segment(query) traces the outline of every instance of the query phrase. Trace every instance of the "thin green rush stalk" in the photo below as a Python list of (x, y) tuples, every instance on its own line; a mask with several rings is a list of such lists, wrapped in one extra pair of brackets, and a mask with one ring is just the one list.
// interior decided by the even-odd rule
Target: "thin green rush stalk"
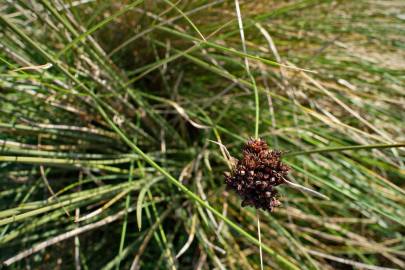
[(344, 146), (332, 147), (318, 148), (310, 150), (295, 152), (287, 153), (283, 156), (287, 157), (290, 156), (304, 155), (316, 153), (340, 152), (345, 151), (353, 150), (370, 149), (377, 149), (392, 148), (396, 148), (405, 147), (405, 143), (398, 143), (396, 144), (380, 144), (362, 145)]
[(219, 218), (223, 220), (233, 229), (245, 237), (251, 242), (262, 247), (266, 252), (272, 256), (287, 269), (291, 269), (298, 270), (299, 268), (294, 264), (284, 257), (280, 255), (268, 246), (261, 243), (254, 237), (233, 222), (207, 203), (181, 183), (168, 172), (160, 166), (146, 154), (123, 133), (119, 127), (114, 124), (100, 104), (99, 98), (94, 93), (63, 67), (49, 54), (45, 51), (29, 37), (12, 23), (2, 16), (0, 16), (0, 22), (8, 26), (24, 40), (33, 47), (57, 68), (74, 82), (89, 95), (93, 98), (97, 109), (110, 126), (133, 151), (141, 156), (147, 163), (153, 167), (168, 179), (173, 184), (186, 194), (191, 199), (211, 211)]
[[(254, 136), (256, 140), (259, 139), (259, 120), (260, 115), (259, 100), (258, 89), (257, 89), (255, 80), (250, 71), (249, 62), (248, 58), (246, 57), (244, 58), (245, 62), (246, 71), (249, 77), (252, 82), (253, 90), (254, 88), (255, 108), (255, 123)], [(242, 44), (244, 54), (248, 55), (247, 54), (246, 43), (245, 41), (243, 25), (239, 2), (238, 0), (235, 0), (235, 4), (238, 22)], [(264, 268), (263, 264), (262, 241), (261, 242), (260, 218), (259, 209), (256, 213), (257, 215), (257, 230), (259, 241), (260, 268), (263, 270)]]
[(107, 160), (91, 160), (73, 159), (51, 158), (40, 157), (18, 156), (0, 156), (0, 161), (9, 161), (19, 163), (42, 164), (47, 163), (45, 164), (50, 164), (67, 165), (65, 164), (74, 165), (84, 165), (93, 166), (111, 164), (118, 164), (127, 163), (135, 159), (130, 157), (126, 158), (122, 158)]
[[(128, 217), (128, 211), (130, 204), (130, 197), (131, 197), (130, 193), (128, 193), (126, 198), (125, 205), (125, 212), (124, 219), (122, 227), (121, 237), (120, 241), (118, 258), (119, 258), (116, 265), (116, 269), (119, 270), (120, 268), (120, 264), (124, 247), (125, 240), (127, 227)], [(130, 166), (128, 181), (129, 184), (132, 180), (134, 172), (134, 161), (131, 161)]]
[(190, 25), (198, 34), (202, 39), (202, 40), (206, 41), (205, 37), (203, 35), (199, 30), (197, 27), (185, 13), (174, 4), (168, 0), (163, 0), (164, 2), (168, 4), (178, 12), (182, 15), (181, 16), (185, 18), (185, 19)]
[(254, 90), (255, 102), (255, 138), (258, 139), (259, 137), (259, 120), (260, 114), (259, 101), (259, 97), (258, 90), (256, 86), (256, 83), (252, 76), (253, 75), (249, 75), (252, 77), (252, 81)]

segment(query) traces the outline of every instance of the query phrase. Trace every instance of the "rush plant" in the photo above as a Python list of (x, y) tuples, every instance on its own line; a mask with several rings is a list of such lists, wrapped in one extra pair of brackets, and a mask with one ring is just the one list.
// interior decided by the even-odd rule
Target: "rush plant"
[(136, 1), (0, 0), (0, 261), (6, 269), (258, 269), (260, 264), (267, 269), (404, 269), (404, 194), (404, 74), (404, 22), (401, 1), (331, 1), (325, 0), (259, 1), (189, 0)]

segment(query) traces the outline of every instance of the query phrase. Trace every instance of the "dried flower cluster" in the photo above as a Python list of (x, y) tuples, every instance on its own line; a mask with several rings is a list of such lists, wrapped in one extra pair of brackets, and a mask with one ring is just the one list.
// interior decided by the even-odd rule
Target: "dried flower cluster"
[(243, 158), (238, 161), (234, 169), (230, 172), (225, 172), (225, 180), (227, 187), (236, 191), (243, 198), (242, 206), (253, 206), (257, 208), (272, 211), (273, 208), (280, 205), (275, 187), (285, 182), (284, 178), (286, 178), (290, 168), (281, 162), (281, 151), (270, 150), (266, 142), (260, 139), (250, 139), (243, 148)]

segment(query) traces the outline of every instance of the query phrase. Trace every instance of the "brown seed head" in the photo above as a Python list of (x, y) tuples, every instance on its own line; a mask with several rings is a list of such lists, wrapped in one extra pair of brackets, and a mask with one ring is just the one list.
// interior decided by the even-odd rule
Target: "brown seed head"
[(270, 150), (265, 141), (261, 139), (250, 139), (243, 148), (243, 155), (242, 159), (238, 161), (236, 165), (231, 172), (227, 172), (224, 174), (227, 187), (236, 191), (243, 198), (242, 206), (249, 206), (270, 211), (275, 207), (281, 205), (277, 198), (277, 192), (274, 187), (284, 183), (284, 179), (287, 175), (289, 170), (288, 166), (283, 164), (281, 160), (282, 155), (280, 151)]

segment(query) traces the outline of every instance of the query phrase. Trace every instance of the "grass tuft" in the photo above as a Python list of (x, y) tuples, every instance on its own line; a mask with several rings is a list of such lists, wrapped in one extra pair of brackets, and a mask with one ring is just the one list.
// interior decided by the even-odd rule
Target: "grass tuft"
[[(111, 1), (18, 0), (0, 2), (0, 262), (9, 269), (115, 269), (258, 269), (263, 262), (263, 269), (404, 269), (404, 159), (405, 141), (403, 125), (404, 113), (404, 36), (403, 4), (399, 1), (337, 1), (315, 0), (273, 1)], [(240, 207), (240, 198), (225, 189), (223, 174), (248, 138), (262, 138), (273, 148), (285, 152), (283, 161), (292, 168), (291, 177), (297, 188), (279, 187), (282, 205), (271, 213)]]

